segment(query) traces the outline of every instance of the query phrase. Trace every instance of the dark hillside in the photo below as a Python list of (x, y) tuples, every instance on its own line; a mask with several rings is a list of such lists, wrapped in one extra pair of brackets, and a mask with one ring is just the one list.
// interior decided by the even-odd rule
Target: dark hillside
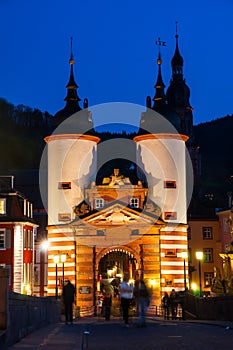
[[(0, 153), (0, 175), (6, 175), (6, 172), (10, 173), (12, 169), (23, 170), (39, 169), (41, 156), (45, 146), (44, 137), (50, 134), (49, 123), (51, 116), (48, 112), (43, 112), (23, 105), (15, 106), (0, 98), (0, 138), (1, 142)], [(228, 116), (194, 126), (194, 131), (196, 142), (200, 147), (202, 172), (199, 192), (201, 196), (202, 203), (213, 208), (222, 208), (227, 206), (228, 202), (227, 192), (233, 191), (233, 161), (233, 114)], [(130, 162), (123, 162), (121, 171), (124, 173), (130, 170), (133, 181), (137, 181)], [(118, 133), (103, 132), (98, 134), (102, 141), (110, 138), (121, 137)], [(125, 131), (121, 136), (132, 139), (136, 133), (127, 134)], [(110, 173), (117, 164), (113, 163), (107, 164)], [(101, 177), (101, 170), (98, 175)]]
[[(233, 116), (231, 115), (211, 121), (211, 122), (202, 123), (194, 127), (195, 137), (196, 141), (200, 146), (201, 160), (202, 172), (201, 185), (203, 194), (203, 198), (212, 198), (213, 205), (216, 207), (225, 207), (228, 201), (227, 194), (228, 191), (233, 191), (233, 184), (231, 181), (231, 177), (233, 174)], [(213, 197), (207, 196), (208, 195), (213, 195)]]

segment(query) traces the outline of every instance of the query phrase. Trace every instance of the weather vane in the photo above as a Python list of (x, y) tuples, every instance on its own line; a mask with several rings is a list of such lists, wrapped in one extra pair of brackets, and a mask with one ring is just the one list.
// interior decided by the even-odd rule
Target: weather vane
[(161, 41), (160, 37), (159, 36), (157, 41), (156, 39), (156, 45), (161, 46), (166, 46), (166, 42), (165, 41)]
[(158, 37), (158, 39), (156, 40), (156, 44), (158, 47), (158, 51), (160, 56), (160, 47), (162, 46), (166, 46), (166, 42), (165, 41), (161, 41), (160, 37)]

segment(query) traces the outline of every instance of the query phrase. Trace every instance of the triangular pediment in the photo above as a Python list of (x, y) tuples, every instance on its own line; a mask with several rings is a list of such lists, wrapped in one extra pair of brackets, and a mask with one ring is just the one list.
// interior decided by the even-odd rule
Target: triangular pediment
[[(101, 225), (114, 226), (135, 224), (144, 225), (155, 225), (153, 224), (163, 225), (164, 221), (156, 215), (150, 212), (145, 211), (132, 208), (124, 205), (126, 204), (119, 201), (115, 201), (117, 202), (112, 203), (97, 211), (89, 213), (82, 218), (83, 223), (92, 225), (97, 226)], [(73, 222), (75, 225), (75, 220)]]

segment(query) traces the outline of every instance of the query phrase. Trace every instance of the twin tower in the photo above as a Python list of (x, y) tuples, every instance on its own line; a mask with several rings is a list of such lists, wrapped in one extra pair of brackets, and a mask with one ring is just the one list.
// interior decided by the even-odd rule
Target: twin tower
[[(188, 252), (187, 227), (187, 211), (192, 193), (193, 179), (192, 162), (189, 155), (195, 153), (192, 132), (192, 109), (189, 103), (189, 90), (183, 78), (183, 60), (178, 49), (178, 35), (176, 35), (176, 47), (172, 62), (172, 79), (165, 94), (161, 71), (161, 56), (159, 51), (158, 64), (158, 72), (154, 98), (147, 97), (146, 108), (128, 103), (109, 103), (89, 108), (87, 99), (84, 99), (84, 109), (80, 107), (73, 70), (74, 61), (71, 48), (70, 71), (65, 107), (53, 116), (53, 132), (45, 138), (46, 146), (43, 158), (46, 167), (47, 179), (44, 201), (48, 214), (48, 239), (50, 243), (48, 259), (48, 295), (53, 295), (58, 283), (53, 259), (55, 255), (62, 252), (69, 255), (69, 260), (66, 264), (65, 274), (78, 286), (78, 305), (95, 305), (98, 276), (98, 265), (104, 255), (114, 251), (126, 252), (135, 258), (137, 262), (135, 269), (149, 281), (156, 281), (155, 299), (159, 301), (161, 297), (161, 292), (184, 287), (184, 274), (182, 252)], [(121, 135), (108, 138), (95, 130), (92, 116), (98, 120), (98, 115), (108, 116), (111, 125), (123, 119), (128, 124), (128, 116), (140, 117), (140, 124), (134, 136)], [(118, 172), (113, 169), (114, 175), (108, 183), (109, 174), (105, 173), (110, 161), (115, 160), (115, 164), (123, 158), (133, 164), (136, 169), (136, 183), (132, 184), (129, 178), (120, 178)], [(97, 180), (100, 168), (104, 180), (99, 184)], [(88, 286), (88, 291), (88, 295), (83, 294), (83, 286)]]
[[(145, 184), (148, 189), (147, 200), (153, 201), (160, 210), (159, 215), (161, 219), (170, 224), (187, 223), (186, 217), (188, 202), (186, 187), (187, 183), (187, 169), (189, 175), (190, 187), (192, 183), (192, 177), (191, 164), (186, 147), (187, 135), (180, 134), (166, 118), (151, 109), (147, 109), (141, 116), (141, 126), (138, 133), (132, 140), (127, 138), (116, 138), (103, 141), (93, 133), (93, 126), (90, 117), (90, 111), (83, 110), (72, 115), (59, 125), (50, 136), (46, 137), (48, 161), (48, 225), (58, 225), (73, 221), (75, 217), (74, 208), (85, 199), (85, 190), (96, 185), (96, 178), (99, 168), (110, 160), (117, 159), (126, 159), (136, 164), (138, 181)], [(107, 108), (109, 113), (116, 115), (116, 109), (126, 109), (126, 113), (130, 106), (124, 103), (103, 104), (103, 109)], [(146, 124), (150, 124), (147, 129)]]

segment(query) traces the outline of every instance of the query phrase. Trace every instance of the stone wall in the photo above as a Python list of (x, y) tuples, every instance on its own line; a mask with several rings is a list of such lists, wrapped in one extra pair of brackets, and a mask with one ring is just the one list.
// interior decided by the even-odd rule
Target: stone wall
[(205, 320), (228, 321), (233, 321), (233, 296), (225, 296), (207, 297), (199, 298), (201, 297), (196, 297), (188, 293), (187, 292), (186, 301), (186, 305), (187, 317), (192, 317), (201, 320)]
[(5, 269), (0, 269), (0, 348), (2, 349), (6, 348), (10, 345), (15, 343), (28, 334), (37, 329), (51, 323), (55, 323), (60, 321), (61, 311), (61, 305), (59, 300), (57, 300), (53, 297), (36, 297), (24, 295), (8, 291), (8, 274), (6, 277)]

